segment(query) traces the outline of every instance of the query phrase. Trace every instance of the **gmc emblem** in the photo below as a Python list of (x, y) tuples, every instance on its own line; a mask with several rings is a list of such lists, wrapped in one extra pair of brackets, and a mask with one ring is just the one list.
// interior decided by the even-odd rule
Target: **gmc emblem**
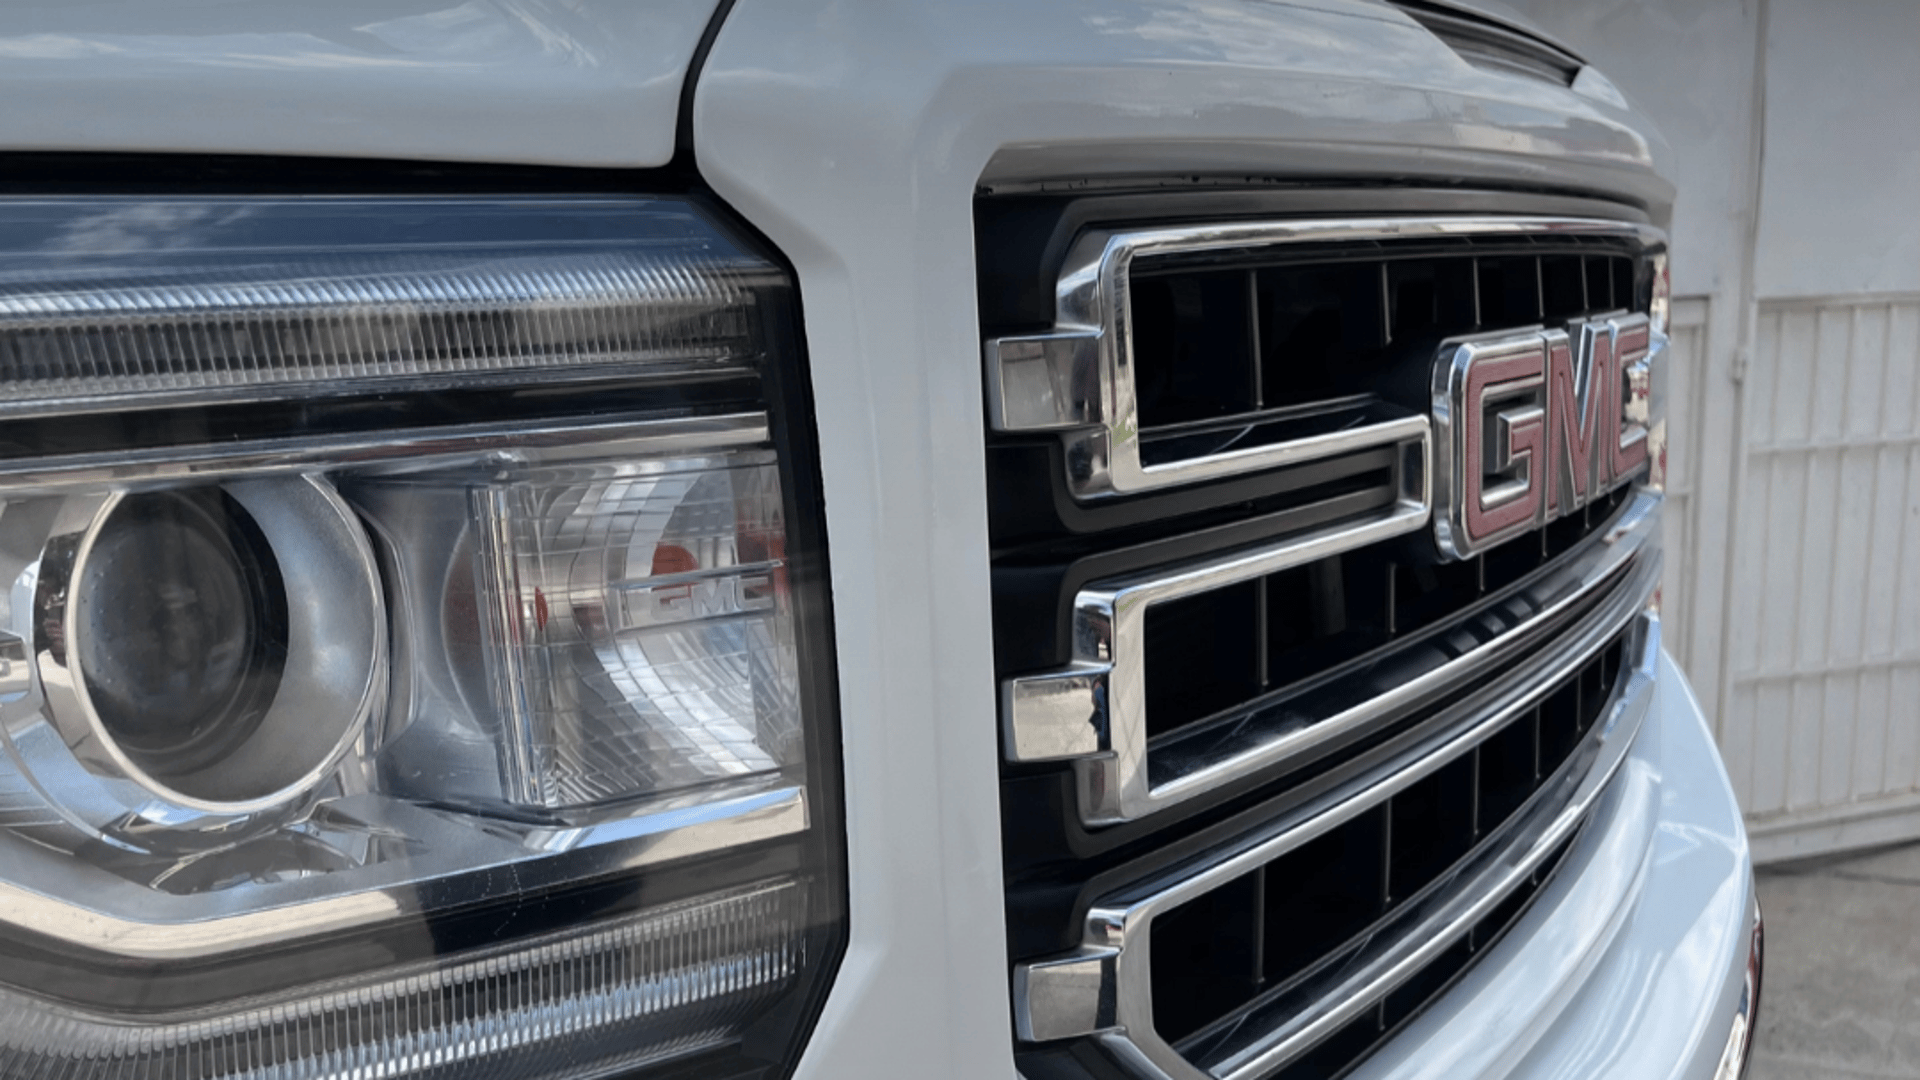
[(1650, 323), (1646, 315), (1628, 315), (1569, 324), (1565, 329), (1533, 330), (1443, 343), (1434, 369), (1433, 399), (1436, 428), (1435, 536), (1443, 556), (1464, 559), (1577, 509), (1596, 496), (1632, 480), (1647, 463), (1652, 347)]

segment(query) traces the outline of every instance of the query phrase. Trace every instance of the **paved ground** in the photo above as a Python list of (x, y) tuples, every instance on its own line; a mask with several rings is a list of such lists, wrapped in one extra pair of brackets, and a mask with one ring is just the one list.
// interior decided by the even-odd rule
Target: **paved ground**
[(1860, 1078), (1920, 1078), (1920, 844), (1910, 844), (1866, 853), (1762, 868), (1757, 882), (1767, 930), (1762, 1010), (1749, 1080), (1854, 1080)]

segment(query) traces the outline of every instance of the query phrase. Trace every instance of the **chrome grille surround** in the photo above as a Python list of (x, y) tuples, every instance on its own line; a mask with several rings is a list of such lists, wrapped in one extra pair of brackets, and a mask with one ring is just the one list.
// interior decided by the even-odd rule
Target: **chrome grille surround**
[[(1316, 1075), (1363, 1024), (1390, 1037), (1395, 1003), (1438, 991), (1468, 937), (1482, 947), (1538, 895), (1609, 788), (1649, 708), (1659, 652), (1661, 426), (1643, 408), (1665, 341), (1657, 281), (1667, 240), (1655, 227), (1597, 217), (1467, 216), (1330, 217), (1118, 228), (1084, 227), (1050, 249), (1065, 262), (984, 320), (991, 446), (1044, 447), (1052, 464), (1020, 474), (1046, 476), (1062, 509), (1040, 529), (1021, 516), (998, 535), (996, 594), (1019, 598), (997, 632), (1044, 624), (1045, 659), (1024, 639), (1000, 664), (1010, 910), (1059, 912), (1041, 934), (1013, 934), (1014, 1015), (1019, 1052), (1067, 1077), (1085, 1051), (1153, 1080), (1249, 1080)], [(1409, 893), (1389, 887), (1365, 932), (1342, 944), (1221, 1012), (1196, 999), (1197, 1026), (1156, 1014), (1153, 938), (1158, 917), (1178, 999), (1219, 972), (1191, 940), (1225, 951), (1243, 947), (1230, 931), (1172, 933), (1173, 926), (1206, 927), (1258, 870), (1258, 903), (1269, 903), (1269, 863), (1322, 848), (1343, 828), (1382, 816), (1407, 845), (1398, 817), (1471, 755), (1476, 785), (1495, 742), (1513, 734), (1534, 709), (1531, 782), (1487, 819), (1487, 788), (1473, 788), (1471, 847), (1431, 846), (1437, 876)], [(1511, 337), (1554, 341), (1645, 326), (1651, 342), (1623, 410), (1651, 460), (1595, 477), (1589, 493), (1465, 551), (1445, 544), (1467, 464), (1456, 439), (1465, 404), (1439, 370)], [(1202, 306), (1214, 326), (1250, 316), (1251, 393), (1210, 398), (1223, 412), (1176, 414), (1152, 396), (1168, 372), (1146, 284), (1133, 297), (1135, 262), (1159, 259), (1139, 279), (1378, 263), (1386, 326), (1375, 347), (1392, 379), (1418, 372), (1420, 401), (1409, 399), (1407, 380), (1374, 394), (1374, 367), (1335, 385), (1301, 377), (1293, 396), (1274, 385), (1302, 368), (1299, 338), (1267, 336), (1260, 276), (1249, 308)], [(1238, 641), (1249, 624), (1259, 637), (1257, 695), (1148, 712), (1149, 610), (1183, 604)], [(1295, 602), (1280, 577), (1327, 567), (1385, 567), (1385, 635), (1320, 651), (1269, 681), (1268, 606)], [(1330, 468), (1362, 450), (1381, 460), (1376, 501), (1292, 527), (1211, 539), (1226, 516), (1266, 514), (1266, 506), (1211, 493)], [(1468, 262), (1472, 317), (1441, 324), (1436, 272), (1433, 321), (1398, 334), (1389, 262)], [(1588, 721), (1547, 752), (1541, 737), (1552, 700), (1600, 669), (1610, 679), (1574, 692)], [(1487, 263), (1531, 263), (1533, 312), (1488, 292)], [(1436, 566), (1453, 575), (1397, 608), (1398, 574)], [(1579, 258), (1574, 305), (1552, 301), (1548, 261)], [(1178, 352), (1190, 379), (1235, 378), (1217, 358)], [(1086, 559), (1087, 571), (1023, 575), (1045, 558)], [(1181, 695), (1214, 671), (1198, 663), (1169, 669)], [(1337, 431), (1294, 425), (1296, 413), (1338, 411)], [(1027, 844), (1038, 809), (1069, 824)], [(1053, 328), (1033, 328), (1052, 283)], [(1258, 616), (1212, 599), (1247, 593)], [(1631, 291), (1623, 292), (1617, 263), (1632, 260)], [(1338, 1072), (1372, 1052), (1374, 1042), (1342, 1059)], [(1044, 585), (1057, 609), (1028, 601)], [(1194, 543), (1148, 551), (1184, 532)], [(1208, 630), (1198, 648), (1228, 652)], [(1194, 439), (1246, 429), (1246, 439)], [(1609, 269), (1593, 278), (1594, 252)]]
[(1619, 237), (1663, 249), (1665, 234), (1649, 226), (1595, 218), (1462, 216), (1276, 220), (1121, 230), (1087, 229), (1074, 241), (1057, 280), (1055, 324), (1047, 333), (996, 336), (985, 343), (989, 420), (994, 430), (1009, 433), (1059, 432), (1073, 466), (1066, 482), (1075, 497), (1084, 500), (1137, 493), (1311, 461), (1410, 438), (1426, 417), (1384, 410), (1345, 430), (1150, 465), (1144, 462), (1128, 286), (1133, 263), (1142, 258), (1197, 255), (1311, 242), (1367, 244), (1395, 240), (1540, 237)]
[[(1090, 1035), (1138, 1075), (1164, 1080), (1255, 1080), (1282, 1068), (1372, 1007), (1525, 885), (1536, 869), (1551, 861), (1586, 820), (1624, 760), (1651, 704), (1660, 650), (1658, 618), (1647, 606), (1659, 575), (1657, 550), (1647, 571), (1619, 584), (1628, 618), (1595, 624), (1450, 708), (1465, 723), (1296, 809), (1266, 828), (1167, 875), (1130, 887), (1095, 904), (1085, 918), (1082, 945), (1072, 954), (1021, 964), (1014, 971), (1014, 1005), (1017, 1035), (1030, 1042)], [(1244, 1033), (1197, 1065), (1155, 1031), (1152, 992), (1151, 928), (1155, 918), (1221, 887), (1367, 812), (1471, 750), (1539, 701), (1550, 687), (1596, 655), (1624, 628), (1627, 666), (1615, 683), (1599, 720), (1556, 773), (1484, 844), (1370, 936), (1353, 958), (1312, 975), (1277, 1001), (1263, 1003)]]
[[(1355, 730), (1510, 656), (1566, 606), (1551, 602), (1506, 626), (1495, 613), (1488, 645), (1449, 656), (1445, 664), (1358, 699), (1314, 711), (1258, 709), (1225, 740), (1188, 734), (1162, 738), (1149, 750), (1141, 637), (1146, 608), (1358, 548), (1435, 523), (1443, 557), (1463, 558), (1493, 545), (1483, 542), (1469, 551), (1458, 545), (1462, 462), (1454, 448), (1461, 407), (1438, 365), (1430, 415), (1401, 415), (1384, 403), (1363, 407), (1353, 423), (1339, 431), (1154, 464), (1143, 464), (1140, 419), (1128, 284), (1136, 262), (1155, 257), (1246, 253), (1312, 242), (1378, 247), (1392, 241), (1624, 238), (1655, 259), (1664, 257), (1665, 235), (1650, 226), (1595, 218), (1462, 216), (1260, 221), (1118, 230), (1086, 229), (1071, 246), (1057, 280), (1055, 329), (1044, 335), (1002, 335), (986, 341), (990, 421), (999, 432), (1057, 432), (1066, 444), (1067, 486), (1075, 498), (1095, 500), (1303, 463), (1374, 447), (1394, 447), (1396, 502), (1391, 510), (1255, 549), (1089, 585), (1072, 600), (1071, 659), (1064, 668), (1014, 676), (1002, 682), (1003, 749), (1008, 762), (1074, 761), (1082, 822), (1096, 826), (1136, 820)], [(1442, 344), (1441, 357), (1469, 356), (1490, 339), (1553, 337), (1534, 327), (1471, 335)], [(1657, 319), (1628, 314), (1612, 319), (1650, 328), (1649, 366), (1658, 372), (1666, 340)], [(1584, 567), (1572, 584), (1579, 591), (1598, 583), (1594, 567)], [(1259, 414), (1240, 414), (1214, 423), (1259, 422)], [(1567, 587), (1560, 573), (1548, 590)]]

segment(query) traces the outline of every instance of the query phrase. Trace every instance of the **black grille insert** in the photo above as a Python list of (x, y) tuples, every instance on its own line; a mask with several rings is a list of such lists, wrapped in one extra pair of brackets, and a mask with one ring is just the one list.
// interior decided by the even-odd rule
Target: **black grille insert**
[(1244, 360), (1254, 349), (1251, 294), (1246, 276), (1235, 271), (1158, 277), (1136, 277), (1129, 292), (1136, 354), (1165, 358), (1136, 374), (1136, 390), (1144, 404), (1151, 401), (1152, 423), (1164, 425), (1259, 410), (1257, 374)]
[(1410, 354), (1426, 355), (1441, 338), (1479, 331), (1578, 318), (1629, 307), (1636, 297), (1636, 258), (1625, 251), (1597, 251), (1569, 240), (1554, 252), (1530, 250), (1538, 244), (1463, 240), (1436, 252), (1433, 243), (1334, 257), (1301, 252), (1286, 264), (1190, 265), (1180, 261), (1142, 259), (1129, 273), (1129, 315), (1137, 408), (1144, 440), (1158, 430), (1200, 424), (1205, 430), (1233, 432), (1290, 410), (1311, 412), (1382, 399), (1421, 409), (1420, 386), (1400, 386), (1395, 374)]
[(1479, 955), (1496, 943), (1529, 908), (1547, 882), (1551, 880), (1577, 835), (1555, 850), (1528, 879), (1464, 936), (1451, 943), (1441, 954), (1371, 1008), (1309, 1049), (1305, 1054), (1276, 1073), (1268, 1080), (1334, 1080), (1348, 1073), (1457, 982)]
[(1266, 709), (1303, 683), (1336, 676), (1343, 665), (1368, 662), (1398, 641), (1448, 619), (1491, 596), (1514, 587), (1573, 548), (1624, 505), (1632, 490), (1622, 487), (1598, 497), (1582, 511), (1464, 562), (1442, 563), (1408, 560), (1403, 546), (1392, 541), (1333, 556), (1251, 581), (1148, 608), (1144, 646), (1147, 725), (1151, 738), (1178, 732), (1215, 719), (1228, 723), (1244, 711)]
[(1263, 660), (1260, 649), (1265, 603), (1260, 581), (1252, 581), (1149, 607), (1144, 626), (1146, 708), (1149, 735), (1181, 727), (1257, 695), (1262, 687)]
[[(1505, 825), (1568, 760), (1597, 720), (1623, 670), (1624, 637), (1616, 639), (1534, 705), (1455, 759), (1380, 803), (1234, 881), (1156, 917), (1151, 927), (1154, 1024), (1159, 1034), (1200, 1065), (1248, 1012), (1297, 989), (1310, 978), (1351, 958), (1386, 917), (1447, 881), (1449, 873), (1484, 844), (1503, 842)], [(1510, 897), (1476, 929), (1426, 969), (1381, 999), (1356, 1030), (1372, 1032), (1368, 1039), (1338, 1033), (1292, 1068), (1324, 1068), (1337, 1058), (1342, 1069), (1368, 1048), (1451, 981), (1492, 934), (1505, 926), (1527, 902)], [(1337, 1070), (1284, 1075), (1334, 1075)]]

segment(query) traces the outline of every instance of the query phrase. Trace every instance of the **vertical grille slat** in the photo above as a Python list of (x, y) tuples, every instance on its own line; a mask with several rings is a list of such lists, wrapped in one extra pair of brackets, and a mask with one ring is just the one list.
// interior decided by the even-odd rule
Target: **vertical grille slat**
[(1484, 326), (1523, 326), (1538, 323), (1542, 319), (1539, 261), (1534, 255), (1478, 259), (1477, 278), (1480, 306), (1480, 324)]
[(1587, 256), (1585, 267), (1585, 279), (1587, 291), (1587, 305), (1590, 310), (1601, 311), (1614, 310), (1624, 306), (1624, 299), (1616, 299), (1614, 286), (1615, 280), (1612, 265), (1614, 261), (1602, 256)]
[(1275, 1075), (1271, 1080), (1329, 1080), (1345, 1071), (1348, 1064), (1365, 1053), (1381, 1036), (1381, 1009), (1375, 1008), (1349, 1023), (1298, 1060)]
[(1380, 916), (1385, 893), (1383, 852), (1387, 819), (1383, 807), (1314, 840), (1269, 864), (1268, 895), (1263, 969), (1268, 986), (1287, 984), (1327, 951), (1327, 942), (1343, 943)]
[(1256, 580), (1153, 606), (1146, 613), (1144, 641), (1146, 705), (1150, 737), (1182, 727), (1260, 694), (1260, 582)]
[(1616, 281), (1632, 281), (1633, 259), (1593, 254), (1475, 256), (1458, 254), (1240, 269), (1134, 271), (1129, 313), (1139, 419), (1144, 431), (1380, 393), (1402, 354), (1395, 346), (1418, 346), (1483, 329), (1576, 318), (1617, 309)]
[(1541, 303), (1543, 315), (1549, 321), (1563, 320), (1579, 316), (1591, 310), (1588, 306), (1583, 257), (1570, 255), (1544, 257), (1540, 259)]
[(1259, 906), (1261, 871), (1255, 871), (1176, 909), (1156, 922), (1153, 933), (1155, 961), (1152, 982), (1156, 1006), (1156, 1022), (1165, 1038), (1180, 1039), (1252, 999), (1259, 989), (1255, 970), (1250, 961), (1262, 920)]
[(1258, 382), (1250, 362), (1255, 342), (1244, 270), (1190, 274), (1135, 276), (1130, 292), (1139, 416), (1143, 427), (1168, 426), (1258, 410)]
[(1535, 719), (1538, 710), (1530, 710), (1527, 716), (1504, 729), (1481, 745), (1478, 751), (1477, 802), (1479, 815), (1478, 828), (1481, 834), (1489, 832), (1516, 810), (1533, 789), (1535, 781)]
[(1369, 264), (1270, 268), (1258, 270), (1256, 292), (1260, 298), (1261, 352), (1258, 357), (1267, 408), (1301, 407), (1320, 402), (1373, 393), (1391, 357), (1385, 351), (1389, 341), (1390, 314), (1385, 264)]
[(1389, 859), (1391, 865), (1390, 894), (1395, 903), (1411, 896), (1469, 853), (1479, 834), (1474, 817), (1476, 765), (1472, 755), (1464, 756), (1392, 798), (1393, 831)]
[(1613, 276), (1612, 291), (1612, 308), (1619, 309), (1645, 310), (1647, 304), (1645, 299), (1636, 293), (1634, 265), (1631, 261), (1624, 259), (1614, 259), (1610, 261)]
[(1418, 259), (1398, 260), (1388, 263), (1391, 316), (1390, 339), (1397, 342), (1433, 340), (1471, 332), (1479, 325), (1477, 283), (1472, 260), (1458, 257), (1449, 259)]
[(1337, 556), (1265, 578), (1267, 601), (1267, 689), (1285, 687), (1358, 656), (1385, 642), (1389, 636), (1385, 575), (1363, 563), (1349, 576), (1346, 556)]
[(1452, 983), (1473, 959), (1474, 951), (1470, 938), (1463, 938), (1447, 948), (1440, 957), (1424, 967), (1409, 980), (1387, 996), (1382, 1003), (1382, 1028), (1392, 1029), (1412, 1018), (1440, 991)]

